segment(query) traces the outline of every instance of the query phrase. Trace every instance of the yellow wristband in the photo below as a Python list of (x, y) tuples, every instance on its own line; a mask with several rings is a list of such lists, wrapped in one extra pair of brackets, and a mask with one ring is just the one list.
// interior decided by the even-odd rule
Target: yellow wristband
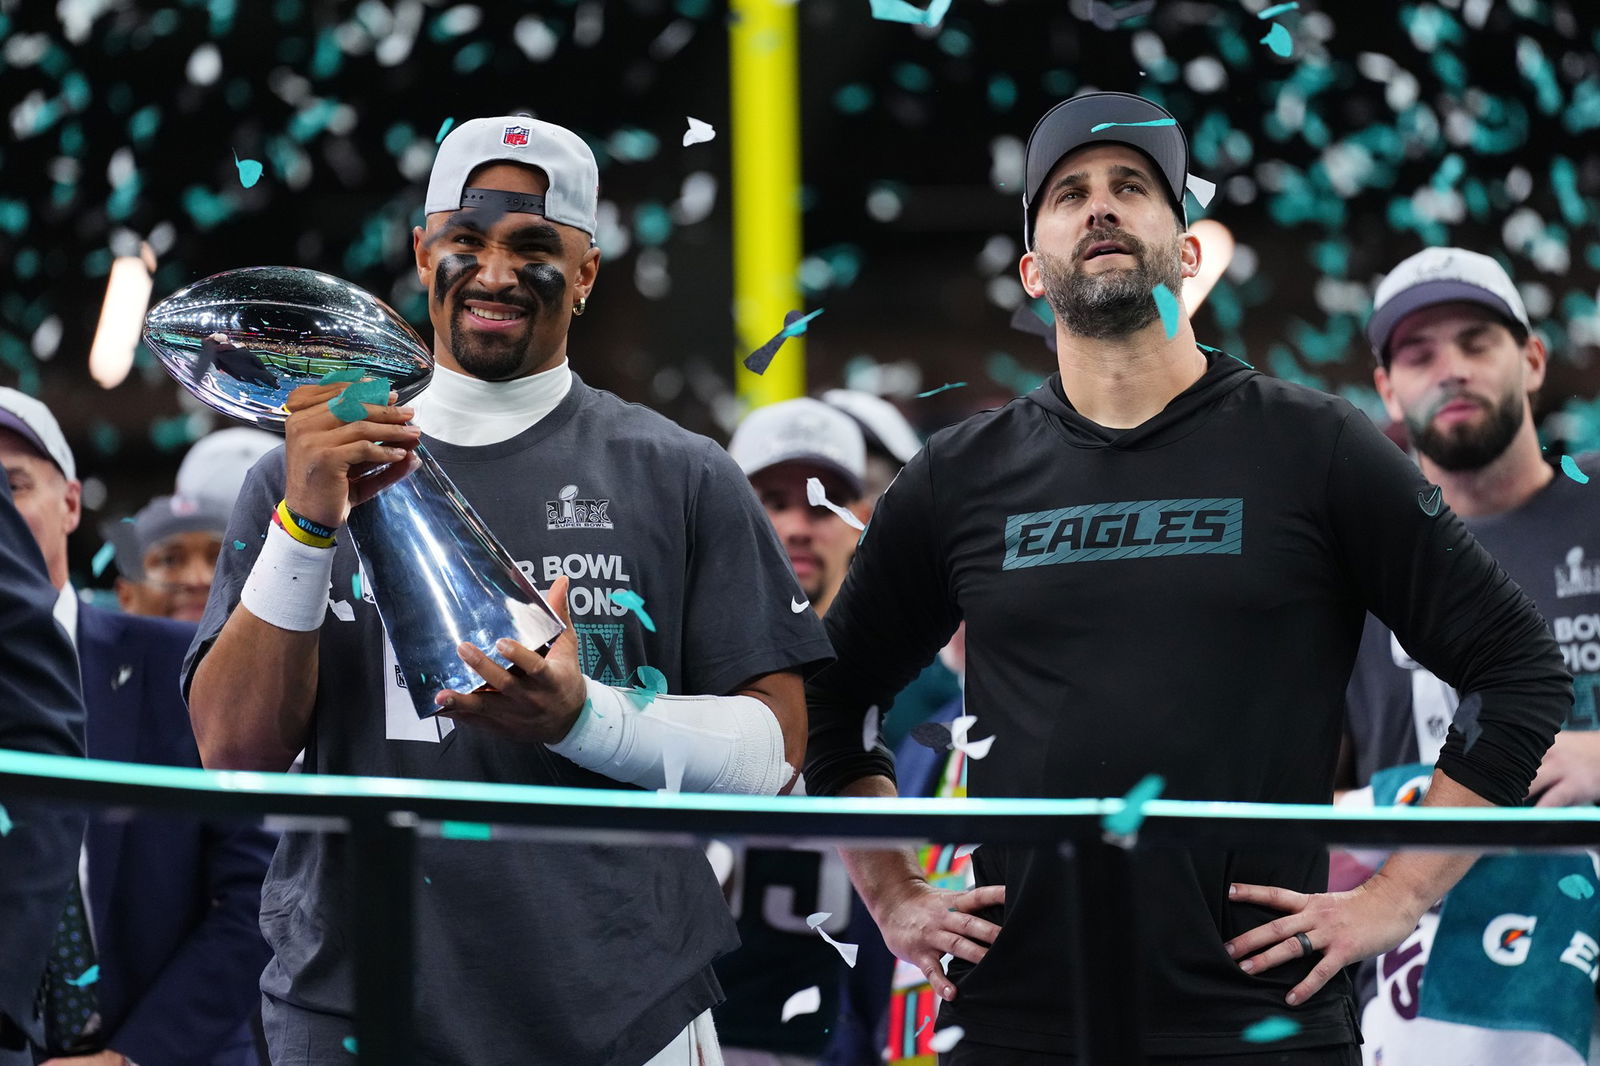
[(287, 507), (286, 501), (280, 501), (272, 519), (294, 539), (309, 546), (317, 548), (332, 548), (337, 540), (333, 535), (318, 535), (304, 527), (310, 522), (302, 519)]

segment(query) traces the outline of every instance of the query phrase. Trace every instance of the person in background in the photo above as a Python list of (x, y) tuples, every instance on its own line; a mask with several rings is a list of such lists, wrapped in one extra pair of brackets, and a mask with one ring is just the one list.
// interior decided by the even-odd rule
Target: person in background
[[(1422, 506), (1450, 509), (1541, 609), (1575, 683), (1573, 702), (1528, 791), (1538, 806), (1588, 805), (1600, 797), (1600, 494), (1583, 482), (1600, 474), (1600, 455), (1569, 457), (1562, 473), (1543, 456), (1533, 422), (1533, 400), (1544, 380), (1549, 355), (1512, 280), (1493, 258), (1464, 248), (1428, 248), (1400, 262), (1379, 285), (1367, 332), (1377, 363), (1374, 381), (1394, 423), (1403, 427), (1424, 475), (1436, 488)], [(1427, 1066), (1440, 1062), (1517, 1063), (1521, 1066), (1583, 1066), (1591, 1041), (1595, 966), (1600, 963), (1600, 901), (1563, 890), (1596, 877), (1590, 855), (1530, 854), (1485, 856), (1399, 946), (1361, 965), (1356, 988), (1363, 1007), (1364, 1060), (1386, 1066)], [(1340, 781), (1348, 805), (1416, 803), (1427, 794), (1428, 773), (1453, 722), (1471, 716), (1475, 703), (1420, 664), (1379, 620), (1369, 615), (1347, 693), (1346, 755)], [(1332, 887), (1347, 887), (1368, 877), (1381, 855), (1340, 854)], [(1497, 921), (1506, 935), (1484, 936)]]
[(823, 616), (842, 582), (859, 536), (860, 519), (854, 526), (834, 510), (809, 502), (808, 481), (819, 481), (829, 503), (851, 510), (863, 496), (866, 471), (866, 447), (858, 424), (844, 412), (812, 398), (798, 398), (755, 409), (737, 426), (727, 451), (749, 479), (787, 553), (791, 567), (815, 614)]
[[(35, 1060), (30, 1048), (45, 1041), (45, 1019), (41, 1012), (47, 963), (55, 960), (55, 935), (71, 895), (83, 837), (84, 817), (80, 812), (44, 801), (10, 799), (0, 806), (0, 999), (0, 1066), (32, 1066)], [(83, 710), (77, 666), (68, 636), (53, 619), (57, 593), (31, 528), (14, 503), (8, 479), (0, 488), (0, 749), (75, 757), (83, 756)]]
[[(833, 937), (843, 936), (852, 915), (852, 892), (843, 865), (832, 847), (749, 848), (733, 845), (725, 889), (740, 934), (740, 948), (716, 961), (716, 970), (728, 999), (715, 1013), (727, 1066), (812, 1066), (826, 1044), (838, 1009), (842, 959), (805, 921), (813, 913), (829, 914), (819, 927)], [(858, 533), (832, 509), (808, 502), (807, 480), (817, 478), (831, 503), (853, 510), (861, 498), (868, 463), (861, 430), (849, 416), (812, 398), (784, 401), (751, 411), (736, 429), (728, 448), (761, 502), (807, 600), (791, 602), (790, 609), (822, 615), (849, 562)], [(819, 1009), (780, 1023), (782, 1008), (790, 995), (813, 984), (822, 995)]]
[(163, 495), (154, 498), (132, 518), (106, 523), (100, 532), (113, 547), (118, 576), (114, 586), (118, 602), (125, 613), (197, 623), (202, 618), (230, 513), (216, 496)]
[[(92, 820), (83, 838), (78, 892), (58, 933), (58, 957), (71, 963), (46, 989), (46, 1061), (88, 1066), (254, 1066), (259, 1062), (248, 1022), (258, 1003), (257, 981), (269, 955), (258, 925), (261, 887), (274, 844), (273, 834), (235, 821), (211, 823), (191, 817), (141, 813), (125, 821)], [(57, 621), (74, 642), (86, 716), (86, 751), (90, 758), (199, 768), (200, 760), (179, 686), (181, 666), (196, 627), (188, 623), (120, 614), (81, 603), (67, 578), (67, 537), (80, 521), (80, 489), (72, 453), (53, 415), (42, 403), (12, 389), (0, 388), (0, 454), (16, 504), (46, 561)], [(68, 985), (95, 964), (100, 979), (79, 987)]]

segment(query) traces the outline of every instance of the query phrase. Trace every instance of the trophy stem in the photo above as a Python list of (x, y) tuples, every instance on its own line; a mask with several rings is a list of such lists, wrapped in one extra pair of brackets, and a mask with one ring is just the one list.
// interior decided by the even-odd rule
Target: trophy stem
[(505, 667), (511, 664), (493, 650), (496, 640), (508, 637), (532, 649), (544, 649), (565, 627), (429, 452), (421, 443), (414, 449), (422, 464), (408, 476), (352, 510), (347, 523), (418, 718), (436, 714), (433, 698), (440, 690), (472, 691), (484, 686), (484, 680), (461, 661), (456, 645), (471, 642)]

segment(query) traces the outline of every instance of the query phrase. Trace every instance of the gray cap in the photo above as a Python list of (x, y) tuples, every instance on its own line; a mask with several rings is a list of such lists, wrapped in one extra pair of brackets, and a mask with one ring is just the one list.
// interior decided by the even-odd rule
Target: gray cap
[(551, 221), (575, 227), (593, 237), (597, 229), (598, 167), (592, 151), (582, 139), (566, 128), (525, 116), (471, 119), (454, 128), (440, 145), (431, 172), (424, 208), (426, 213), (454, 211), (463, 206), (463, 191), (472, 172), (483, 164), (503, 161), (535, 167), (543, 171), (550, 183), (537, 213)]
[(17, 432), (44, 457), (50, 459), (70, 482), (76, 478), (74, 457), (55, 417), (42, 402), (13, 388), (0, 387), (0, 426)]
[(1186, 134), (1169, 112), (1147, 99), (1123, 92), (1100, 92), (1081, 95), (1055, 105), (1034, 127), (1026, 148), (1024, 201), (1024, 245), (1031, 250), (1034, 209), (1044, 184), (1061, 159), (1078, 148), (1097, 143), (1116, 143), (1134, 148), (1150, 158), (1164, 177), (1171, 202), (1182, 224), (1188, 226), (1184, 196), (1189, 157)]
[(229, 511), (214, 500), (181, 496), (159, 496), (154, 498), (131, 519), (106, 523), (101, 530), (105, 539), (112, 544), (119, 573), (130, 580), (141, 581), (145, 576), (143, 561), (145, 554), (154, 546), (174, 535), (187, 532), (213, 533), (220, 539), (225, 533), (230, 516)]
[(861, 428), (848, 414), (816, 399), (798, 398), (755, 409), (738, 425), (728, 446), (728, 452), (748, 477), (784, 462), (801, 461), (818, 465), (839, 475), (855, 495), (862, 493), (865, 476), (865, 446)]
[(1496, 260), (1483, 254), (1459, 248), (1443, 247), (1426, 249), (1400, 262), (1378, 285), (1374, 298), (1374, 309), (1365, 332), (1379, 363), (1388, 365), (1387, 347), (1394, 330), (1405, 316), (1423, 308), (1449, 302), (1468, 302), (1484, 306), (1499, 315), (1524, 339), (1532, 330), (1526, 307), (1510, 277)]

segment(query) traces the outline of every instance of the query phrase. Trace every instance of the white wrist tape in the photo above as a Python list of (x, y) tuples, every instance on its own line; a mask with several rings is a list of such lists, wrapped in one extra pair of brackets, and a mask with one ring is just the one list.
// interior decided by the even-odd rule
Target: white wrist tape
[(656, 696), (642, 711), (628, 693), (587, 678), (588, 702), (566, 738), (547, 747), (578, 765), (622, 782), (650, 788), (700, 792), (775, 795), (791, 779), (794, 770), (783, 760), (783, 736), (776, 717), (764, 702), (748, 696)]
[(241, 593), (240, 603), (258, 618), (281, 629), (303, 632), (320, 629), (326, 613), (335, 551), (331, 548), (317, 548), (298, 541), (275, 523), (270, 523), (264, 544)]

